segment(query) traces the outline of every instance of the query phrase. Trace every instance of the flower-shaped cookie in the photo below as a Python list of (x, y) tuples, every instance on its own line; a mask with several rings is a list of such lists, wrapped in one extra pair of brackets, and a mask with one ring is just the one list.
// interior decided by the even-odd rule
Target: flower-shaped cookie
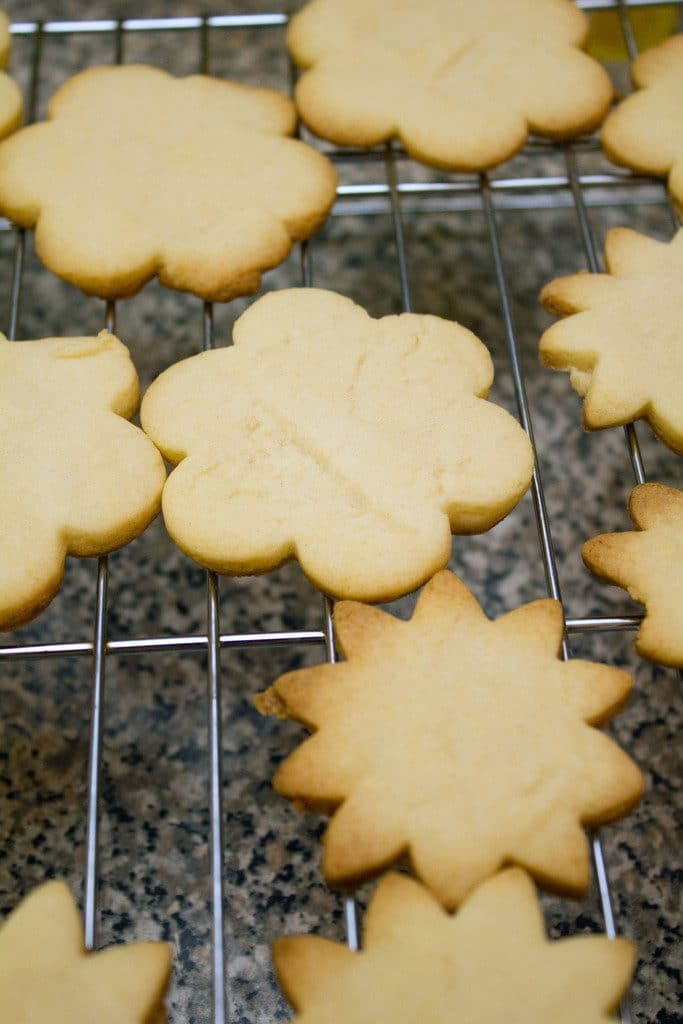
[(633, 524), (640, 531), (601, 535), (586, 542), (582, 553), (587, 566), (599, 576), (626, 589), (633, 598), (646, 605), (646, 614), (636, 640), (636, 648), (640, 654), (654, 661), (683, 668), (683, 491), (650, 482), (633, 489), (629, 501), (629, 510)]
[(164, 943), (148, 942), (114, 946), (95, 953), (85, 952), (80, 915), (68, 887), (63, 882), (48, 882), (32, 892), (0, 927), (0, 1020), (5, 1024), (146, 1024), (164, 1024), (166, 1018), (163, 1003), (171, 968), (170, 948)]
[(491, 1024), (495, 1021), (576, 1024), (608, 1024), (628, 986), (635, 961), (633, 945), (623, 939), (609, 940), (603, 935), (580, 936), (553, 942), (547, 940), (541, 911), (532, 883), (520, 869), (507, 869), (480, 886), (453, 917), (446, 913), (417, 882), (399, 875), (388, 875), (379, 885), (368, 908), (362, 951), (356, 952), (316, 935), (281, 938), (274, 943), (275, 966), (284, 992), (296, 1011), (295, 1024), (398, 1024), (446, 1024)]
[(313, 0), (290, 23), (287, 39), (292, 56), (306, 70), (296, 88), (296, 103), (304, 120), (318, 134), (340, 144), (371, 146), (398, 135), (409, 152), (418, 159), (451, 170), (482, 170), (510, 157), (525, 144), (529, 131), (555, 139), (570, 137), (595, 128), (607, 112), (614, 91), (604, 68), (579, 50), (587, 35), (587, 18), (568, 0), (362, 0)]
[(560, 661), (563, 622), (561, 606), (553, 600), (535, 601), (491, 622), (462, 582), (449, 572), (440, 572), (425, 586), (411, 620), (407, 623), (369, 606), (344, 601), (334, 606), (335, 631), (346, 662), (296, 671), (280, 678), (259, 702), (260, 709), (297, 719), (315, 731), (277, 770), (274, 788), (304, 806), (334, 812), (326, 834), (323, 864), (326, 880), (335, 885), (357, 884), (406, 854), (415, 872), (447, 908), (455, 908), (479, 882), (510, 861), (524, 866), (549, 888), (574, 895), (583, 892), (589, 879), (589, 849), (581, 824), (594, 825), (622, 816), (639, 800), (644, 782), (637, 767), (609, 738), (590, 726), (606, 721), (624, 704), (633, 682), (624, 671), (586, 661)]
[(607, 235), (605, 253), (608, 274), (579, 274), (555, 280), (543, 289), (540, 300), (549, 311), (567, 317), (547, 330), (539, 343), (542, 362), (558, 370), (569, 370), (572, 385), (585, 399), (583, 407), (584, 426), (593, 430), (627, 423), (642, 416), (670, 448), (683, 454), (683, 230), (679, 231), (671, 243), (662, 243), (625, 228), (613, 228)]
[(679, 34), (644, 52), (632, 65), (632, 80), (639, 91), (628, 97), (606, 118), (602, 131), (603, 147), (611, 160), (640, 172), (664, 177), (669, 176), (668, 182), (671, 193), (677, 204), (683, 206), (683, 34)]
[[(23, 121), (23, 104), (21, 94), (14, 80), (4, 72), (0, 71), (0, 138), (3, 138), (17, 129)], [(6, 68), (9, 59), (11, 48), (11, 38), (8, 19), (4, 13), (0, 12), (0, 68)]]
[(126, 543), (142, 532), (157, 513), (166, 472), (158, 452), (140, 430), (126, 421), (138, 407), (138, 379), (124, 344), (104, 331), (96, 338), (47, 339), (30, 342), (9, 342), (0, 334), (0, 601), (0, 629), (8, 629), (27, 621), (47, 606), (61, 584), (66, 554), (86, 556), (103, 554)]
[(289, 137), (296, 127), (293, 103), (279, 93), (200, 76), (178, 79), (148, 66), (93, 68), (70, 79), (51, 99), (48, 122), (30, 126), (0, 146), (0, 210), (21, 226), (36, 227), (36, 248), (49, 269), (89, 293), (112, 299), (134, 294), (156, 273), (163, 285), (192, 292), (208, 300), (222, 300), (257, 290), (261, 272), (280, 263), (288, 254), (292, 241), (308, 237), (322, 224), (335, 198), (336, 176), (330, 162), (310, 147)]
[(532, 453), (527, 436), (509, 414), (484, 400), (494, 375), (488, 350), (473, 334), (456, 324), (433, 317), (408, 314), (375, 320), (350, 300), (320, 289), (294, 289), (268, 294), (251, 306), (235, 325), (234, 347), (203, 353), (169, 368), (152, 386), (142, 402), (142, 426), (168, 459), (179, 464), (164, 489), (163, 510), (167, 528), (178, 545), (199, 563), (220, 572), (235, 574), (266, 572), (295, 556), (310, 579), (329, 594), (379, 601), (409, 592), (447, 563), (451, 552), (451, 531), (467, 533), (488, 529), (513, 507), (528, 488), (532, 471)]

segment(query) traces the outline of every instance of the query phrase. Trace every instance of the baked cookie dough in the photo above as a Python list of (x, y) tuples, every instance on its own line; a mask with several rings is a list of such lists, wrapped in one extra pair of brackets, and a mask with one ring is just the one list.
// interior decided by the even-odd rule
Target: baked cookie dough
[(206, 300), (224, 300), (258, 290), (261, 273), (285, 260), (293, 241), (307, 238), (321, 226), (334, 202), (337, 176), (329, 161), (306, 144), (291, 138), (297, 122), (293, 104), (283, 94), (202, 76), (177, 79), (159, 69), (134, 65), (91, 68), (68, 80), (52, 98), (46, 122), (27, 127), (0, 146), (0, 211), (22, 227), (35, 227), (36, 251), (50, 270), (90, 294), (112, 299), (133, 295), (154, 275), (167, 287), (192, 292)]
[(447, 909), (456, 908), (479, 883), (511, 861), (524, 867), (545, 887), (563, 894), (582, 895), (589, 881), (590, 852), (583, 829), (621, 817), (638, 802), (644, 785), (637, 766), (604, 734), (591, 727), (608, 721), (625, 703), (633, 682), (622, 670), (587, 661), (559, 659), (564, 623), (560, 603), (541, 599), (491, 622), (462, 582), (450, 572), (440, 572), (425, 586), (411, 620), (406, 623), (370, 606), (341, 601), (334, 609), (335, 634), (346, 662), (300, 670), (280, 677), (257, 706), (303, 723), (314, 732), (279, 768), (274, 779), (275, 790), (305, 807), (333, 814), (324, 839), (323, 867), (326, 880), (334, 886), (354, 886), (405, 856), (416, 874)]
[(443, 1024), (447, 1021), (486, 1024), (493, 1021), (538, 1022), (560, 1021), (564, 1024), (609, 1024), (627, 988), (635, 965), (635, 948), (625, 939), (608, 940), (605, 935), (581, 935), (550, 943), (546, 936), (542, 913), (531, 881), (521, 870), (510, 868), (478, 886), (454, 916), (448, 915), (421, 885), (396, 873), (385, 877), (378, 886), (367, 912), (362, 951), (352, 952), (341, 944), (313, 935), (282, 938), (274, 943), (275, 966), (282, 988), (298, 1015), (293, 1019), (300, 1024), (397, 1024)]
[(408, 314), (374, 319), (348, 298), (318, 289), (292, 289), (264, 295), (241, 316), (234, 327), (234, 346), (202, 353), (167, 369), (146, 392), (141, 409), (142, 426), (170, 463), (178, 463), (163, 492), (163, 512), (168, 531), (180, 548), (205, 567), (231, 575), (267, 572), (296, 557), (307, 576), (321, 589), (334, 596), (381, 602), (411, 591), (448, 563), (454, 533), (474, 533), (490, 528), (518, 503), (530, 482), (534, 459), (527, 435), (506, 411), (484, 400), (493, 381), (493, 366), (486, 346), (464, 327), (432, 316)]
[(9, 342), (0, 334), (0, 595), (0, 629), (10, 629), (33, 618), (51, 601), (61, 583), (66, 555), (92, 556), (103, 554), (125, 544), (142, 532), (159, 510), (165, 471), (161, 456), (141, 430), (127, 422), (137, 408), (139, 393), (137, 375), (124, 344), (103, 330), (96, 338), (45, 339), (27, 342)]
[(606, 119), (602, 131), (602, 145), (611, 160), (639, 172), (668, 178), (669, 191), (679, 208), (683, 208), (683, 34), (679, 34), (647, 50), (636, 59), (632, 66), (632, 79), (638, 91), (626, 98)]
[(69, 889), (64, 882), (51, 881), (33, 891), (0, 926), (0, 1021), (6, 1024), (163, 1024), (167, 1018), (163, 1003), (171, 968), (170, 948), (163, 942), (146, 942), (115, 946), (93, 953), (85, 951), (80, 914)]
[(638, 532), (630, 532), (600, 535), (585, 543), (582, 554), (586, 565), (601, 578), (627, 589), (632, 598), (646, 605), (646, 614), (636, 639), (636, 648), (641, 655), (656, 662), (683, 668), (683, 491), (655, 483), (649, 483), (635, 487), (629, 498), (629, 513)]
[(540, 301), (548, 311), (567, 318), (547, 329), (540, 342), (541, 362), (557, 370), (568, 370), (573, 388), (584, 397), (583, 418), (586, 429), (593, 430), (624, 424), (641, 417), (646, 419), (659, 437), (676, 452), (683, 453), (683, 229), (667, 245), (624, 227), (609, 230), (604, 253), (608, 274), (578, 274), (554, 280), (541, 291)]
[(480, 171), (508, 159), (524, 145), (530, 132), (552, 139), (566, 139), (597, 128), (607, 112), (614, 90), (604, 68), (578, 49), (587, 39), (588, 19), (570, 0), (375, 0), (313, 0), (289, 22), (287, 41), (294, 60), (305, 70), (296, 87), (296, 103), (304, 121), (317, 135), (343, 145), (373, 146), (398, 135), (412, 157), (448, 170)]
[[(11, 77), (3, 71), (0, 71), (0, 139), (5, 137), (19, 128), (23, 120), (23, 103), (20, 91), (17, 85)], [(0, 69), (6, 68), (11, 53), (11, 36), (9, 28), (9, 21), (4, 13), (0, 11)]]

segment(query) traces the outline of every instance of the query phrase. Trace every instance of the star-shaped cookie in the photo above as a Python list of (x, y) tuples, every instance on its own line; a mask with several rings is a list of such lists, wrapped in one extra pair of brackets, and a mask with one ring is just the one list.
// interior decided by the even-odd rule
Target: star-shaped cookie
[(374, 146), (396, 135), (415, 158), (451, 170), (482, 170), (506, 160), (525, 144), (529, 131), (557, 140), (595, 129), (607, 112), (614, 92), (605, 69), (578, 49), (587, 38), (588, 20), (569, 0), (405, 0), (313, 0), (290, 21), (287, 38), (293, 58), (305, 71), (296, 88), (296, 102), (303, 119), (318, 135), (344, 145)]
[(443, 1024), (447, 1021), (482, 1024), (498, 1021), (523, 1024), (557, 1021), (566, 1024), (607, 1024), (616, 1020), (614, 1013), (629, 984), (635, 961), (633, 945), (623, 939), (609, 940), (604, 935), (577, 936), (553, 942), (547, 940), (543, 918), (532, 883), (520, 869), (508, 869), (485, 882), (471, 894), (455, 916), (448, 915), (419, 883), (400, 875), (387, 875), (378, 886), (367, 912), (363, 948), (359, 953), (318, 936), (286, 937), (274, 942), (275, 967), (284, 992), (297, 1013), (295, 1024), (385, 1024)]
[(61, 584), (66, 554), (89, 556), (103, 554), (125, 544), (141, 533), (158, 512), (166, 472), (160, 454), (140, 430), (127, 421), (137, 409), (139, 393), (137, 375), (124, 344), (103, 330), (97, 338), (46, 339), (28, 342), (9, 342), (0, 334), (0, 601), (0, 629), (10, 629), (31, 619), (49, 603)]
[(37, 253), (50, 270), (91, 294), (113, 299), (132, 295), (156, 274), (163, 285), (194, 293), (208, 300), (223, 300), (258, 290), (261, 272), (285, 260), (293, 240), (305, 239), (321, 226), (335, 198), (336, 174), (326, 157), (291, 137), (296, 127), (295, 107), (287, 97), (272, 90), (249, 87), (204, 76), (177, 79), (159, 69), (132, 65), (92, 68), (67, 81), (52, 98), (46, 122), (30, 126), (0, 146), (0, 210), (18, 224), (35, 228)]
[(375, 320), (347, 298), (318, 289), (294, 289), (267, 294), (247, 310), (234, 326), (234, 347), (210, 351), (179, 363), (162, 374), (145, 395), (141, 412), (142, 426), (170, 462), (178, 463), (163, 493), (165, 524), (176, 543), (201, 565), (234, 575), (270, 571), (295, 556), (314, 584), (332, 595), (380, 602), (411, 591), (449, 561), (452, 534), (487, 530), (513, 507), (529, 487), (533, 456), (527, 435), (509, 414), (485, 400), (493, 379), (492, 361), (484, 345), (464, 327), (435, 317), (407, 314)]
[(543, 289), (540, 299), (546, 309), (565, 318), (545, 331), (540, 344), (541, 361), (555, 369), (570, 371), (571, 384), (584, 399), (583, 414), (585, 428), (593, 430), (625, 424), (642, 416), (669, 447), (683, 454), (683, 246), (683, 229), (667, 245), (626, 228), (612, 228), (606, 237), (605, 256), (608, 274), (578, 274), (553, 281)]
[[(23, 120), (23, 101), (18, 87), (12, 78), (3, 71), (0, 71), (0, 140), (15, 131), (21, 124)], [(4, 13), (0, 11), (0, 69), (5, 69), (9, 60), (11, 49), (11, 36), (9, 28), (9, 21)]]
[(630, 532), (600, 535), (585, 543), (582, 554), (586, 565), (600, 577), (627, 589), (632, 598), (646, 605), (646, 614), (637, 636), (636, 647), (641, 655), (657, 662), (683, 668), (683, 492), (660, 484), (648, 483), (634, 488), (629, 498), (629, 513), (638, 532)]
[(639, 800), (644, 782), (637, 767), (606, 735), (591, 727), (609, 720), (626, 700), (633, 681), (619, 669), (579, 660), (560, 661), (559, 653), (564, 628), (560, 604), (542, 599), (490, 622), (463, 583), (449, 572), (441, 572), (424, 588), (411, 621), (404, 622), (371, 607), (345, 601), (336, 605), (333, 624), (346, 662), (301, 670), (279, 678), (268, 693), (264, 707), (302, 722), (315, 732), (280, 767), (273, 782), (277, 791), (307, 807), (333, 813), (324, 841), (323, 869), (331, 885), (355, 885), (406, 855), (415, 873), (447, 908), (456, 908), (476, 885), (508, 862), (526, 867), (544, 886), (566, 894), (582, 894), (589, 879), (589, 848), (581, 825), (596, 825), (622, 816)]
[(638, 91), (628, 97), (606, 118), (602, 130), (602, 145), (611, 160), (639, 172), (668, 178), (670, 192), (679, 207), (683, 207), (683, 68), (683, 34), (678, 34), (647, 50), (636, 59), (632, 66), (632, 79)]
[(56, 881), (44, 884), (30, 894), (0, 926), (0, 1024), (160, 1024), (166, 1021), (163, 1001), (171, 970), (170, 948), (164, 943), (148, 942), (114, 946), (95, 953), (85, 952), (80, 914), (65, 883)]

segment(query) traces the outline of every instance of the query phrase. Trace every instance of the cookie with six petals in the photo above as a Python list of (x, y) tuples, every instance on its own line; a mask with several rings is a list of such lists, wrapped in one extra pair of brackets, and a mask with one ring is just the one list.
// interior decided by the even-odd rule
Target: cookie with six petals
[(20, 226), (35, 227), (36, 251), (50, 270), (91, 294), (113, 299), (133, 295), (155, 274), (165, 286), (194, 293), (207, 300), (223, 300), (258, 290), (261, 273), (285, 260), (293, 241), (308, 237), (322, 225), (335, 198), (336, 174), (326, 157), (292, 137), (296, 126), (295, 108), (287, 97), (272, 90), (249, 87), (204, 76), (177, 79), (158, 68), (130, 65), (92, 68), (68, 80), (51, 99), (47, 122), (31, 125), (0, 146), (0, 210)]
[(177, 464), (163, 492), (165, 524), (176, 543), (201, 565), (229, 575), (266, 572), (295, 557), (314, 584), (332, 595), (380, 602), (411, 591), (449, 561), (454, 533), (471, 533), (489, 529), (517, 503), (529, 486), (534, 460), (527, 435), (506, 411), (484, 400), (494, 379), (491, 359), (484, 345), (464, 327), (435, 317), (410, 314), (374, 319), (349, 299), (319, 289), (292, 289), (264, 295), (241, 316), (234, 328), (234, 346), (202, 353), (169, 368), (149, 388), (141, 408), (142, 426), (168, 460)]
[(296, 88), (296, 102), (303, 119), (318, 135), (343, 145), (372, 146), (398, 135), (409, 153), (418, 159), (451, 170), (482, 170), (508, 159), (525, 144), (529, 131), (556, 140), (593, 130), (606, 114), (614, 93), (606, 70), (579, 49), (587, 38), (588, 20), (569, 0), (423, 0), (418, 5), (412, 0), (312, 0), (290, 22), (286, 41), (295, 60), (305, 70)]

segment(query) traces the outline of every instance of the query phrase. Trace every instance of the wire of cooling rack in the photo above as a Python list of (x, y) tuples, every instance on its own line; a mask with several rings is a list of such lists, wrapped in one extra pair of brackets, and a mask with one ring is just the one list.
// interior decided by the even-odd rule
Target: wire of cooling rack
[[(112, 640), (107, 638), (107, 596), (108, 566), (106, 557), (98, 560), (93, 640), (38, 644), (0, 645), (0, 660), (62, 656), (89, 656), (93, 663), (84, 886), (85, 941), (89, 949), (97, 945), (97, 858), (106, 657), (137, 653), (194, 651), (207, 654), (207, 674), (212, 940), (212, 1023), (225, 1024), (228, 1018), (223, 880), (225, 851), (223, 838), (220, 652), (225, 648), (322, 644), (329, 662), (336, 660), (330, 600), (322, 598), (322, 629), (236, 634), (220, 634), (218, 578), (207, 573), (207, 625), (205, 634)], [(542, 177), (466, 177), (426, 183), (400, 182), (399, 166), (406, 154), (394, 143), (372, 151), (331, 150), (333, 161), (363, 160), (383, 165), (384, 180), (364, 185), (340, 185), (335, 212), (345, 212), (349, 203), (357, 214), (390, 208), (403, 310), (411, 311), (409, 267), (403, 224), (403, 204), (438, 202), (446, 209), (480, 209), (485, 217), (520, 421), (533, 441), (533, 429), (521, 366), (497, 218), (499, 206), (572, 205), (589, 270), (600, 270), (587, 212), (590, 203), (625, 202), (625, 194), (639, 202), (666, 202), (666, 191), (647, 178), (618, 171), (601, 174), (580, 174), (576, 154), (595, 147), (591, 139), (563, 146), (567, 174)], [(35, 119), (44, 36), (93, 32), (112, 34), (115, 63), (123, 62), (126, 33), (170, 30), (199, 31), (201, 72), (209, 71), (211, 29), (282, 27), (288, 21), (285, 13), (216, 16), (209, 17), (104, 19), (84, 21), (21, 22), (12, 26), (13, 34), (33, 37), (27, 119)], [(536, 458), (532, 494), (548, 593), (561, 600), (551, 529), (539, 466)], [(639, 627), (642, 615), (565, 618), (565, 636), (606, 631), (633, 630)], [(8, 338), (16, 338), (21, 310), (25, 233), (17, 229), (10, 302)], [(616, 935), (610, 884), (600, 839), (594, 836), (592, 848), (606, 933)], [(585, 10), (616, 9), (630, 56), (637, 53), (627, 0), (578, 0)], [(348, 945), (354, 949), (359, 947), (359, 921), (355, 902), (347, 898), (344, 905)], [(637, 482), (646, 478), (634, 427), (626, 428), (628, 449)], [(207, 302), (203, 311), (202, 348), (213, 348), (213, 309)], [(312, 244), (302, 245), (302, 282), (310, 286), (313, 276)], [(107, 304), (105, 326), (115, 329), (115, 306)], [(558, 152), (542, 140), (531, 140), (529, 150), (548, 148)], [(661, 6), (666, 0), (640, 0), (637, 7)], [(623, 1006), (621, 1020), (630, 1022), (630, 1010)], [(562, 652), (568, 655), (566, 640)]]

